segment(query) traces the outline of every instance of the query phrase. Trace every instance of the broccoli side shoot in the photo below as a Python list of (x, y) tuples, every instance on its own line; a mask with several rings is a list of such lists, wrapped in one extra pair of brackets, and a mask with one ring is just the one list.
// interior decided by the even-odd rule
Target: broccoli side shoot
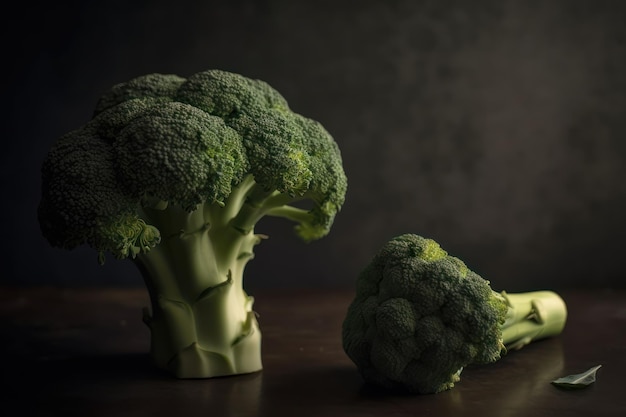
[[(306, 242), (326, 236), (344, 202), (347, 185), (338, 145), (320, 123), (292, 111), (284, 98), (266, 82), (219, 70), (208, 70), (185, 78), (174, 75), (148, 74), (114, 86), (99, 99), (91, 120), (57, 140), (42, 165), (42, 191), (38, 214), (42, 233), (53, 246), (70, 249), (87, 244), (96, 250), (101, 263), (107, 254), (134, 261), (142, 272), (153, 304), (143, 317), (152, 333), (152, 354), (157, 364), (182, 378), (205, 377), (251, 372), (261, 369), (260, 334), (252, 308), (253, 299), (243, 291), (243, 270), (253, 255), (253, 248), (264, 236), (253, 233), (256, 223), (265, 216), (278, 216), (294, 222), (297, 235)], [(301, 200), (309, 201), (310, 209), (299, 208)]]
[(490, 288), (490, 283), (472, 271), (459, 259), (449, 255), (434, 241), (411, 233), (395, 237), (385, 245), (362, 272), (357, 281), (356, 295), (347, 312), (342, 329), (343, 346), (347, 354), (356, 365), (365, 381), (376, 386), (413, 393), (437, 393), (451, 388), (459, 381), (462, 369), (471, 364), (483, 364), (497, 361), (508, 349), (519, 348), (533, 340), (558, 334), (563, 330), (566, 315), (565, 304), (557, 294), (547, 291), (519, 294), (496, 293)]

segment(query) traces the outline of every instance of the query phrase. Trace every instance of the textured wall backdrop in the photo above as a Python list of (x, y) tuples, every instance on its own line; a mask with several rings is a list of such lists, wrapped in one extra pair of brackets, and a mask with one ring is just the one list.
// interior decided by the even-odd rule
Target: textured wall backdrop
[(300, 243), (291, 235), (291, 224), (264, 219), (256, 230), (272, 237), (257, 249), (257, 258), (248, 265), (248, 288), (292, 286), (351, 286), (361, 268), (388, 238), (409, 231), (433, 238), (500, 289), (517, 290), (582, 286), (625, 287), (626, 278), (623, 269), (626, 197), (626, 2), (606, 0), (511, 1), (507, 0), (287, 1), (129, 1), (114, 0), (106, 2), (84, 1), (20, 5), (3, 30), (7, 60), (2, 84), (5, 150), (1, 159), (5, 240), (2, 281), (11, 283), (69, 285), (141, 285), (140, 277), (129, 262), (112, 261), (100, 268), (93, 250), (81, 249), (70, 252), (50, 248), (40, 236), (35, 214), (39, 196), (39, 166), (49, 146), (57, 137), (87, 121), (100, 93), (114, 84), (151, 71), (186, 75), (213, 67), (268, 81), (286, 97), (294, 110), (320, 121), (334, 135), (342, 150), (349, 181), (347, 202), (328, 238), (309, 244)]

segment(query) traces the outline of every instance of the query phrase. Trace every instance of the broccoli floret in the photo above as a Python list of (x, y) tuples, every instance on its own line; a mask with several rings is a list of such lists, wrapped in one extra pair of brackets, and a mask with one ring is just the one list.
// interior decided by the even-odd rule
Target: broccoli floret
[[(252, 307), (253, 299), (243, 289), (243, 268), (253, 256), (253, 248), (266, 236), (253, 233), (256, 223), (265, 216), (278, 216), (294, 222), (296, 232), (305, 242), (325, 237), (344, 201), (347, 182), (338, 145), (320, 123), (291, 111), (285, 99), (265, 82), (218, 70), (208, 70), (186, 78), (165, 74), (148, 74), (114, 86), (99, 99), (92, 120), (60, 138), (50, 150), (42, 165), (42, 193), (38, 213), (42, 233), (53, 246), (69, 249), (85, 244), (95, 248), (102, 263), (106, 254), (134, 261), (142, 273), (151, 297), (151, 310), (145, 310), (144, 319), (151, 331), (151, 353), (157, 364), (181, 378), (208, 377), (253, 372), (261, 369), (260, 332)], [(308, 200), (308, 210), (297, 202)]]
[(534, 340), (559, 334), (564, 328), (567, 313), (565, 304), (559, 295), (551, 291), (540, 291), (517, 294), (498, 293), (492, 290), (489, 282), (468, 268), (464, 262), (450, 255), (435, 241), (413, 234), (405, 234), (394, 238), (384, 245), (358, 277), (355, 297), (348, 309), (342, 328), (343, 347), (348, 356), (355, 364), (366, 382), (386, 389), (425, 394), (436, 393), (452, 388), (460, 379), (461, 370), (469, 365), (490, 363), (499, 360), (508, 349), (518, 349)]

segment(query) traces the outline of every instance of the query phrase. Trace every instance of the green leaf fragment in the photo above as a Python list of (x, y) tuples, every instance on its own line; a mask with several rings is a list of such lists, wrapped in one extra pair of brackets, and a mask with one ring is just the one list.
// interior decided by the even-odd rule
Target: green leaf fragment
[(597, 366), (593, 367), (582, 373), (566, 376), (552, 381), (552, 384), (558, 387), (569, 389), (577, 389), (584, 388), (592, 384), (596, 381), (596, 372), (602, 365)]

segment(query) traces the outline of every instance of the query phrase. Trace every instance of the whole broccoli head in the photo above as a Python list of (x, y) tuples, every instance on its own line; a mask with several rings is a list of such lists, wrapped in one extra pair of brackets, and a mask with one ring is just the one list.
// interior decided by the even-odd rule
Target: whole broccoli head
[(152, 300), (152, 313), (146, 312), (144, 319), (152, 331), (152, 354), (158, 364), (181, 377), (204, 377), (251, 372), (261, 369), (260, 335), (252, 308), (253, 299), (242, 288), (244, 266), (253, 256), (253, 248), (264, 236), (253, 233), (256, 223), (265, 216), (283, 217), (295, 223), (297, 234), (306, 242), (326, 236), (344, 202), (347, 182), (338, 145), (320, 123), (292, 111), (284, 98), (267, 83), (225, 71), (209, 70), (184, 78), (174, 75), (148, 74), (114, 86), (100, 98), (91, 121), (61, 137), (50, 150), (42, 165), (42, 191), (38, 214), (42, 233), (53, 246), (69, 249), (85, 244), (95, 248), (102, 263), (106, 253), (134, 260), (142, 272)]
[[(436, 393), (452, 388), (460, 379), (460, 373), (466, 365), (489, 363), (498, 360), (506, 351), (505, 344), (518, 342), (517, 347), (536, 339), (561, 332), (564, 324), (564, 304), (556, 294), (546, 292), (528, 293), (533, 295), (512, 303), (506, 293), (500, 294), (491, 290), (490, 283), (469, 269), (464, 262), (448, 254), (435, 241), (413, 234), (406, 234), (394, 238), (385, 245), (362, 272), (357, 281), (356, 296), (349, 308), (342, 329), (343, 345), (347, 354), (357, 366), (366, 382), (392, 390), (401, 390), (413, 393)], [(548, 309), (542, 309), (540, 298), (555, 301)], [(545, 332), (545, 318), (551, 314), (559, 316), (550, 318), (551, 329)]]

